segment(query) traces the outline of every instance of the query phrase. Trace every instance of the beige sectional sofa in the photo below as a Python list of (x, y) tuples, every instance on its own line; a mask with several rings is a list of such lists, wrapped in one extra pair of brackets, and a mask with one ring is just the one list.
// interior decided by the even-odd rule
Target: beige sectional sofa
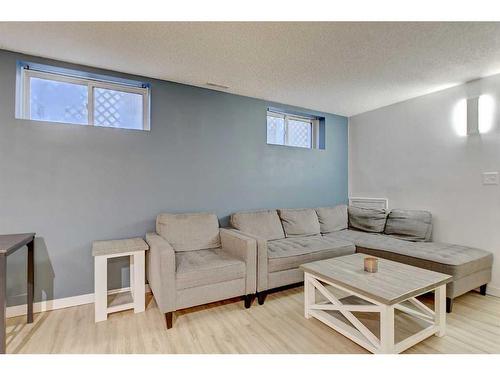
[(394, 210), (390, 212), (383, 210), (370, 210), (342, 205), (330, 208), (306, 209), (288, 209), (240, 212), (231, 215), (230, 225), (241, 235), (257, 240), (257, 295), (260, 304), (264, 303), (268, 290), (303, 281), (303, 275), (298, 266), (303, 263), (354, 253), (356, 251), (452, 275), (454, 280), (447, 285), (447, 312), (451, 311), (453, 298), (479, 287), (482, 294), (486, 294), (486, 285), (491, 279), (493, 256), (490, 252), (465, 246), (431, 242), (432, 218), (430, 213), (424, 211)]

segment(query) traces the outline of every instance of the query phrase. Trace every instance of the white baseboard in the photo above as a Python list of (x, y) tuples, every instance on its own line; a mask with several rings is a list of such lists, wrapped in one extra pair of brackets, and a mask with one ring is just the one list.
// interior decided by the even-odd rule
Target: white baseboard
[[(54, 310), (72, 307), (81, 305), (94, 303), (94, 293), (76, 296), (63, 298), (52, 300), (37, 302), (34, 305), (34, 313), (37, 313)], [(26, 315), (27, 305), (23, 303), (23, 305), (12, 306), (7, 308), (6, 314), (8, 318), (19, 316)], [(488, 285), (487, 290), (487, 294), (497, 297), (500, 297), (500, 288), (495, 286)], [(125, 292), (131, 290), (127, 286), (126, 288), (116, 289), (108, 291), (108, 294), (115, 294)], [(151, 293), (150, 287), (146, 283), (146, 293)]]
[(500, 297), (500, 287), (492, 286), (488, 285), (487, 288), (487, 294), (490, 295), (497, 297)]
[[(94, 294), (94, 293), (76, 296), (57, 299), (38, 302), (34, 303), (33, 309), (35, 314), (37, 313), (81, 305), (85, 304), (89, 304), (94, 302)], [(27, 304), (7, 307), (6, 312), (7, 318), (18, 316), (25, 315), (27, 310)]]
[[(81, 295), (38, 302), (34, 303), (33, 309), (35, 314), (36, 313), (72, 307), (81, 305), (94, 303), (94, 293)], [(7, 306), (6, 313), (7, 318), (26, 315), (27, 305), (24, 304), (8, 307)], [(127, 287), (125, 288), (116, 289), (108, 291), (108, 294), (114, 294), (126, 292), (131, 288)], [(148, 284), (146, 284), (146, 293), (150, 293), (151, 291)]]

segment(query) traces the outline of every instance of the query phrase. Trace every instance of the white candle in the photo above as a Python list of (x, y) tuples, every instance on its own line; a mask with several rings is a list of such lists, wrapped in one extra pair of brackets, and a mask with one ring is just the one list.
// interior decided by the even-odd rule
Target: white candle
[(378, 271), (378, 259), (374, 257), (368, 257), (364, 258), (364, 270), (367, 272), (374, 273)]

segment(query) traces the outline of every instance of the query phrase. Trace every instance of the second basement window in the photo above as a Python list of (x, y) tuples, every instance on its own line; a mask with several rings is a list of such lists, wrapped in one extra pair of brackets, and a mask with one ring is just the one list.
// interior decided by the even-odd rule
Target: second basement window
[(318, 119), (305, 117), (290, 114), (268, 111), (267, 114), (267, 144), (280, 145), (305, 148), (317, 148), (318, 130)]

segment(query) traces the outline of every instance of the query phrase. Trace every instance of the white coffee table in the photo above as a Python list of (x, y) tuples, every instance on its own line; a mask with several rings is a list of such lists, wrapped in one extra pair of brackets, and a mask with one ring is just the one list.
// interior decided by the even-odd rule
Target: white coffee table
[[(389, 354), (399, 353), (432, 335), (443, 336), (445, 332), (446, 306), (446, 283), (451, 281), (451, 276), (379, 258), (378, 273), (369, 273), (364, 271), (363, 260), (367, 255), (359, 253), (305, 264), (301, 266), (305, 273), (304, 293), (305, 297), (305, 318), (314, 317), (337, 331), (371, 352)], [(426, 327), (399, 342), (395, 342), (395, 308), (425, 323)], [(380, 338), (370, 331), (352, 312), (375, 312), (380, 314)], [(434, 290), (434, 311), (414, 297)], [(354, 297), (359, 303), (343, 303), (348, 299), (341, 299), (335, 296), (333, 292), (326, 287), (329, 285)], [(324, 301), (316, 302), (316, 291), (324, 297)]]

